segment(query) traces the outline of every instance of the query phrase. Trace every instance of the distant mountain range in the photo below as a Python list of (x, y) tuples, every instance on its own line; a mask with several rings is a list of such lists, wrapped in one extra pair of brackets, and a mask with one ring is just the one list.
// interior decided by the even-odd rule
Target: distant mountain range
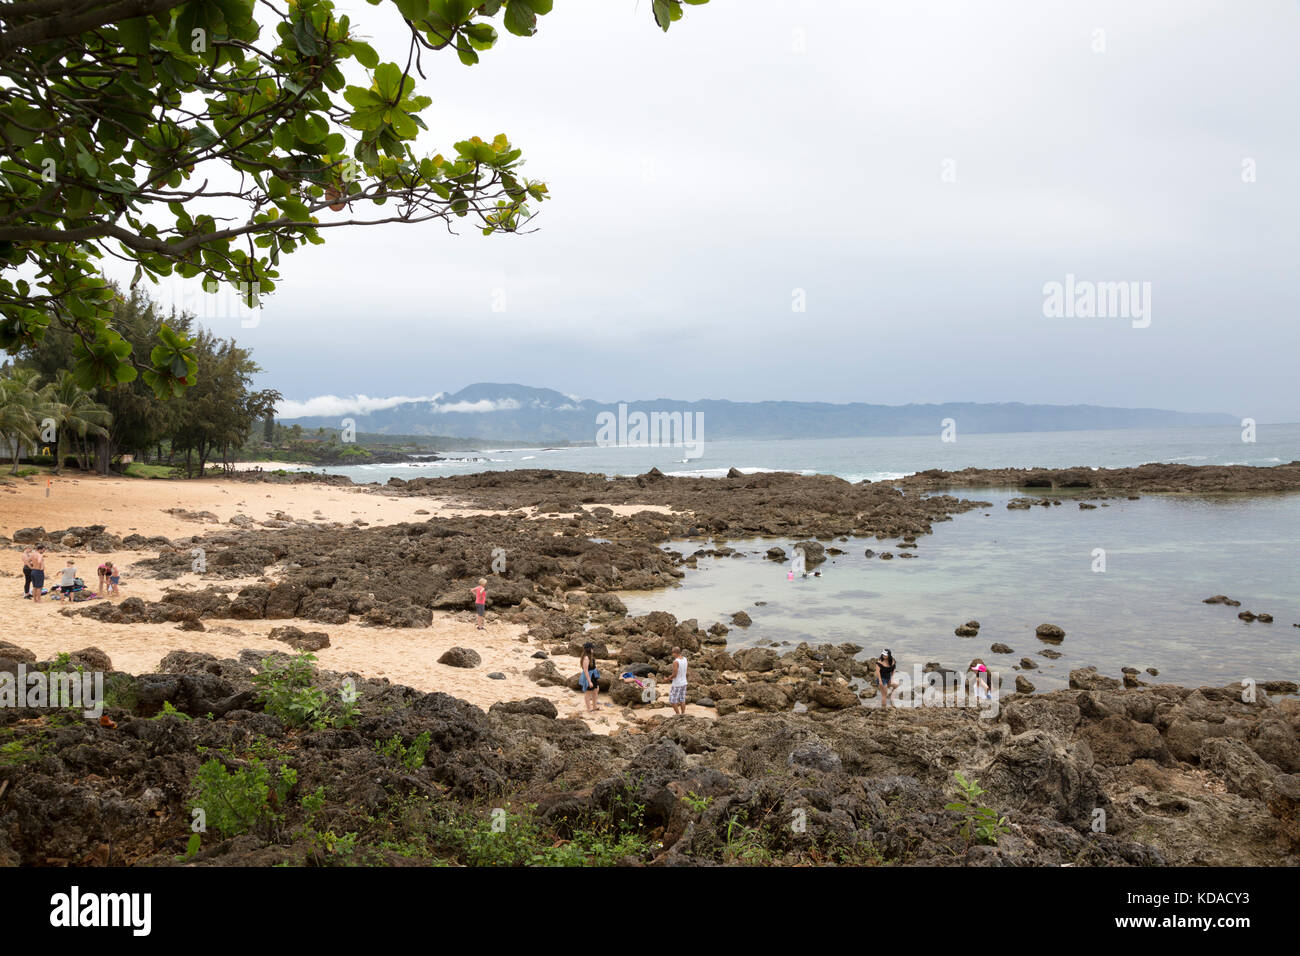
[(966, 403), (887, 405), (781, 401), (745, 402), (706, 400), (691, 402), (663, 399), (611, 403), (583, 400), (549, 389), (510, 384), (481, 383), (427, 400), (412, 401), (363, 414), (282, 419), (310, 428), (340, 429), (343, 417), (354, 419), (356, 432), (395, 435), (463, 436), (493, 442), (597, 442), (600, 425), (620, 416), (635, 423), (637, 414), (692, 414), (691, 421), (703, 423), (703, 440), (816, 438), (940, 434), (945, 418), (954, 420), (958, 434), (975, 433), (1147, 428), (1187, 426), (1240, 426), (1240, 419), (1232, 415), (1078, 405), (1065, 406), (1012, 403), (990, 404)]

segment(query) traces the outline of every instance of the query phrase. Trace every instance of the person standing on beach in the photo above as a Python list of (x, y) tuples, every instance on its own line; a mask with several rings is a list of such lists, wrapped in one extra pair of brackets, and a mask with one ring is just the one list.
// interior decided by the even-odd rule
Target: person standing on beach
[(687, 660), (680, 647), (673, 647), (673, 659), (669, 702), (675, 714), (684, 716), (686, 705), (687, 675)]
[(579, 677), (580, 687), (584, 694), (587, 712), (597, 712), (600, 707), (598, 700), (600, 672), (596, 667), (594, 651), (594, 643), (588, 642), (583, 645), (583, 653), (580, 660), (581, 671)]
[(888, 709), (890, 705), (890, 698), (893, 688), (892, 678), (896, 667), (896, 662), (890, 649), (886, 648), (875, 662), (876, 678), (881, 697), (881, 709)]
[(38, 545), (31, 558), (31, 583), (32, 599), (34, 603), (40, 603), (44, 586), (45, 573), (44, 556), (44, 547)]
[(33, 554), (33, 549), (31, 545), (25, 547), (22, 554), (24, 585), (24, 598), (31, 598), (31, 575), (32, 569), (31, 562)]
[(485, 578), (480, 578), (476, 587), (471, 590), (475, 599), (476, 613), (478, 621), (477, 628), (481, 630), (485, 628), (485, 617), (487, 596), (486, 595), (486, 586), (487, 582)]

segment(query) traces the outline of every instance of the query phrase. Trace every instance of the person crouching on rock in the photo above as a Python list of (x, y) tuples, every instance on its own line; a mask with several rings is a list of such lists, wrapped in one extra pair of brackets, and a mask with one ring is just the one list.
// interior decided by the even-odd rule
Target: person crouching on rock
[(486, 595), (486, 586), (487, 582), (485, 578), (480, 578), (476, 587), (472, 589), (475, 600), (476, 615), (478, 620), (477, 629), (485, 629)]
[(890, 649), (886, 648), (875, 662), (876, 680), (881, 696), (881, 707), (887, 709), (890, 705), (890, 697), (894, 688), (893, 677), (896, 666), (896, 662)]
[(580, 662), (581, 672), (579, 678), (580, 687), (583, 691), (587, 712), (595, 712), (599, 710), (598, 698), (600, 673), (596, 666), (593, 642), (586, 642), (583, 647), (583, 652)]
[(991, 685), (989, 670), (982, 660), (978, 659), (972, 660), (968, 670), (973, 676), (978, 697), (987, 700), (991, 699)]
[(671, 681), (669, 702), (675, 714), (684, 716), (686, 709), (687, 672), (687, 660), (680, 647), (674, 647), (672, 651), (674, 657), (671, 674)]

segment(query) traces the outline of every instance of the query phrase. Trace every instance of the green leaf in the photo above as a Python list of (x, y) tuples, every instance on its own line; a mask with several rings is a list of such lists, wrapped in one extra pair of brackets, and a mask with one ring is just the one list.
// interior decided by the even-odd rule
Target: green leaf
[(536, 30), (536, 13), (529, 0), (508, 0), (508, 5), (503, 22), (509, 32), (519, 36), (531, 36)]
[(479, 56), (468, 40), (465, 36), (458, 36), (456, 46), (458, 57), (464, 65), (476, 65), (479, 61)]
[(293, 35), (299, 51), (306, 56), (313, 57), (320, 53), (320, 48), (314, 28), (307, 17), (303, 16), (293, 22)]
[(313, 144), (323, 141), (328, 132), (328, 123), (323, 117), (309, 113), (299, 113), (294, 120), (294, 129), (297, 135), (304, 143)]
[[(653, 0), (652, 4), (652, 8), (655, 21), (661, 28), (665, 32), (667, 32), (673, 19), (672, 12), (673, 4), (668, 0)], [(677, 16), (680, 17), (680, 9)]]
[(349, 46), (358, 62), (364, 67), (368, 69), (373, 69), (379, 64), (379, 58), (378, 54), (370, 44), (361, 41), (353, 40), (349, 42)]
[(375, 88), (380, 100), (385, 103), (394, 103), (399, 99), (400, 86), (402, 78), (402, 70), (394, 63), (384, 63), (377, 67), (374, 72)]
[(118, 35), (123, 48), (130, 53), (143, 56), (149, 52), (151, 31), (148, 19), (144, 17), (138, 17), (121, 21), (118, 25)]

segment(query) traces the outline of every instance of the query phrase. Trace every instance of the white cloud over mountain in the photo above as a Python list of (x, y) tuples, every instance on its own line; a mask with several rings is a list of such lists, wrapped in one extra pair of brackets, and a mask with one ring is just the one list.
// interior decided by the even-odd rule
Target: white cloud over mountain
[(277, 405), (277, 417), (288, 420), (305, 417), (356, 414), (365, 414), (394, 407), (403, 404), (417, 402), (434, 402), (442, 393), (437, 396), (423, 396), (413, 397), (405, 396), (373, 397), (362, 395), (347, 397), (332, 395), (317, 396), (303, 401), (283, 400)]
[(430, 406), (430, 410), (435, 413), (488, 413), (498, 411), (512, 411), (521, 408), (521, 403), (513, 399), (492, 400), (484, 399), (476, 401), (463, 401), (448, 403), (441, 403), (435, 402)]

